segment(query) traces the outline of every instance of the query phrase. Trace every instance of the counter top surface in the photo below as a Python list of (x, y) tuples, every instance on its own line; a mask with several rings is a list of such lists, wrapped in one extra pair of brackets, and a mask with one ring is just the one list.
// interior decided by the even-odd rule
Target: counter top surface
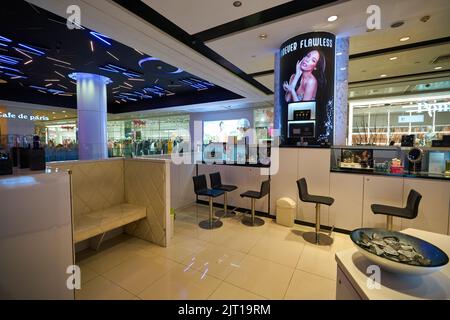
[(361, 174), (368, 175), (387, 176), (396, 177), (411, 178), (434, 179), (441, 180), (450, 181), (450, 175), (439, 174), (435, 174), (426, 172), (420, 172), (415, 174), (411, 173), (395, 174), (393, 173), (376, 171), (363, 169), (348, 169), (334, 168), (330, 168), (330, 172), (338, 173)]
[[(363, 299), (375, 300), (393, 299), (397, 300), (414, 299), (450, 299), (450, 263), (440, 270), (431, 274), (420, 276), (413, 276), (387, 272), (381, 269), (381, 289), (368, 289), (367, 282), (370, 274), (366, 273), (367, 267), (374, 264), (354, 248), (336, 252), (335, 256), (338, 266), (344, 273), (351, 283), (354, 288)], [(405, 229), (400, 232), (414, 236), (427, 241), (437, 246), (450, 256), (450, 236), (425, 231), (414, 229)]]

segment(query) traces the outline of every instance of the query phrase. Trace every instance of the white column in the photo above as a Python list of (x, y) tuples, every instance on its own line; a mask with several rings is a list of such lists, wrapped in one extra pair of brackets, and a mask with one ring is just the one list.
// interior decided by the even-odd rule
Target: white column
[(87, 160), (104, 159), (108, 157), (107, 148), (107, 99), (106, 84), (110, 82), (109, 78), (100, 75), (85, 73), (76, 73), (77, 87), (78, 132), (79, 156), (79, 160)]
[(335, 77), (334, 122), (334, 145), (346, 145), (346, 138), (350, 133), (347, 134), (348, 126), (348, 73), (349, 51), (349, 37), (344, 37), (342, 38), (336, 38), (336, 46)]

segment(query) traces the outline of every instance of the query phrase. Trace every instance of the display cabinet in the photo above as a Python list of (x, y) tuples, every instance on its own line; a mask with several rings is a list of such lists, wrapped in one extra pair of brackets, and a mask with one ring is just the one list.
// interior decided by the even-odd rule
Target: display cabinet
[(361, 173), (385, 175), (398, 175), (412, 177), (435, 178), (446, 179), (450, 179), (450, 148), (416, 147), (383, 147), (364, 145), (362, 146), (333, 146), (331, 149), (331, 155), (330, 170), (333, 172), (338, 172)]

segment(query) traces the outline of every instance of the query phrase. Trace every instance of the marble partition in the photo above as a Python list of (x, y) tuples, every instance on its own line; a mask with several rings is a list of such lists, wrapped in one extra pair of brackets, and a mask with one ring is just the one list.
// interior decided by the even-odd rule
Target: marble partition
[(346, 141), (348, 132), (348, 74), (349, 52), (349, 37), (336, 38), (336, 50), (335, 73), (335, 88), (334, 111), (334, 145), (346, 145)]
[(125, 231), (129, 234), (165, 247), (169, 244), (171, 224), (170, 221), (170, 161), (162, 159), (124, 159), (125, 202), (136, 205), (147, 207), (147, 216), (146, 218), (130, 224), (126, 226)]

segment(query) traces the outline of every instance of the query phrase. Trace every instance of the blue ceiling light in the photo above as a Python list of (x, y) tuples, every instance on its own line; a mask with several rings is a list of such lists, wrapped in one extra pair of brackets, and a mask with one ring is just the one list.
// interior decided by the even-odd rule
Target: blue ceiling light
[(160, 59), (153, 57), (148, 57), (144, 58), (140, 60), (139, 61), (138, 63), (141, 68), (142, 68), (142, 64), (149, 61), (160, 61)]
[(123, 68), (113, 64), (107, 64), (107, 67), (113, 68), (119, 71), (127, 71), (127, 69)]
[(2, 66), (0, 66), (0, 69), (3, 69), (12, 71), (17, 72), (22, 74), (24, 73), (19, 70), (14, 68), (13, 68)]
[(136, 73), (128, 72), (123, 72), (123, 76), (124, 75), (130, 78), (140, 78), (143, 76), (141, 75)]
[(9, 45), (5, 44), (4, 44), (0, 42), (0, 46), (7, 47)]
[(0, 41), (11, 43), (13, 41), (11, 39), (1, 36), (0, 37)]
[(45, 52), (39, 50), (32, 47), (31, 46), (20, 43), (18, 45), (23, 48), (24, 48), (26, 49), (31, 51), (28, 51), (29, 53), (38, 55), (39, 56), (45, 55)]
[(119, 71), (115, 69), (111, 68), (107, 66), (103, 67), (99, 67), (100, 70), (102, 70), (110, 72), (118, 73)]
[(110, 38), (104, 35), (94, 31), (90, 31), (90, 34), (99, 40), (110, 46), (111, 46), (111, 43), (105, 40), (106, 37), (106, 39), (110, 39)]
[(8, 73), (3, 73), (6, 75), (11, 77), (11, 79), (17, 79), (21, 78), (25, 79), (28, 78), (28, 77), (20, 75)]
[(44, 91), (48, 89), (44, 87), (41, 87), (37, 86), (31, 85), (28, 87), (39, 90), (44, 90)]
[(177, 70), (173, 72), (168, 72), (171, 74), (176, 74), (184, 72), (185, 71), (179, 68)]
[(4, 55), (0, 55), (0, 62), (6, 63), (8, 64), (15, 65), (19, 63), (22, 59), (10, 56)]
[(212, 83), (205, 81), (200, 80), (193, 78), (189, 78), (194, 81), (202, 84), (208, 86), (213, 87), (216, 86)]

